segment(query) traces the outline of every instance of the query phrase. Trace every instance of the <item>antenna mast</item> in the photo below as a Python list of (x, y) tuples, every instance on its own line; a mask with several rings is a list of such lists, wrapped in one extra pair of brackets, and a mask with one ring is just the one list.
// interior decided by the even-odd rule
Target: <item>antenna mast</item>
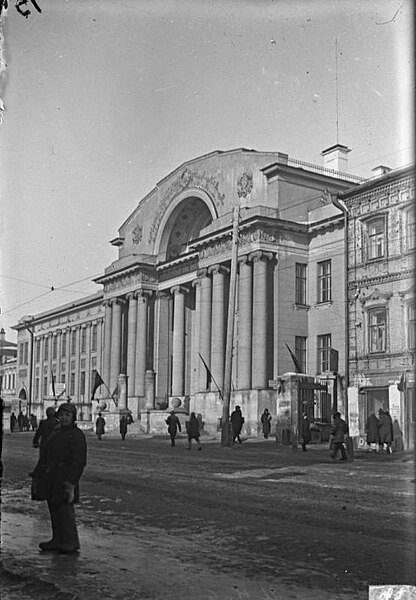
[(335, 46), (336, 80), (336, 137), (337, 145), (339, 142), (339, 92), (338, 69), (338, 41), (336, 37), (335, 42)]

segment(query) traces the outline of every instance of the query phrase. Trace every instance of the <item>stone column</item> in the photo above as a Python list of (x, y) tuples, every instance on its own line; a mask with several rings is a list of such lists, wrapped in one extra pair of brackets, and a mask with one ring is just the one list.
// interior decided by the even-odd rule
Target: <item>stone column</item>
[(267, 287), (267, 260), (273, 257), (271, 253), (256, 252), (251, 255), (253, 263), (253, 300), (252, 321), (253, 325), (252, 346), (252, 388), (263, 388), (267, 387)]
[(180, 286), (175, 286), (170, 290), (174, 296), (173, 338), (172, 359), (172, 395), (182, 396), (184, 393), (184, 378), (185, 356), (185, 294), (187, 290)]
[(136, 351), (135, 374), (135, 396), (139, 396), (143, 397), (145, 394), (145, 382), (146, 360), (147, 344), (148, 322), (148, 299), (151, 292), (146, 290), (140, 290), (136, 293), (137, 301), (137, 312), (136, 335)]
[(105, 313), (104, 329), (103, 356), (103, 373), (102, 378), (106, 386), (102, 386), (101, 392), (103, 398), (108, 398), (111, 392), (109, 392), (110, 384), (111, 358), (111, 345), (112, 317), (112, 310), (111, 301), (104, 301)]
[(154, 409), (155, 405), (155, 374), (153, 370), (146, 370), (145, 377), (145, 407), (148, 411)]
[[(211, 299), (212, 283), (211, 279), (208, 275), (207, 269), (200, 271), (201, 283), (200, 323), (200, 333), (199, 337), (200, 344), (200, 348), (199, 352), (209, 367), (210, 367), (211, 357)], [(207, 391), (207, 375), (206, 370), (203, 364), (201, 364), (200, 370), (199, 391)]]
[[(85, 372), (85, 382), (84, 403), (89, 405), (90, 401), (91, 379), (91, 367), (90, 369), (91, 361), (91, 343), (92, 321), (85, 324), (86, 330), (86, 348), (85, 355), (86, 359)], [(86, 414), (83, 418), (85, 419)]]
[(170, 388), (169, 384), (170, 362), (169, 356), (170, 352), (170, 294), (167, 290), (163, 290), (156, 293), (155, 320), (155, 349), (154, 368), (156, 376), (155, 387), (155, 394), (157, 398), (165, 400)]
[(58, 383), (62, 380), (60, 379), (61, 375), (62, 352), (61, 345), (62, 347), (62, 331), (63, 330), (59, 329), (56, 331), (57, 341), (57, 353), (56, 366), (55, 379), (55, 383)]
[[(210, 370), (221, 392), (223, 388), (225, 347), (225, 309), (224, 284), (225, 274), (229, 271), (220, 265), (216, 265), (209, 268), (208, 272), (212, 275), (212, 320), (211, 343), (211, 365)], [(217, 390), (213, 381), (210, 389)]]
[(129, 396), (134, 396), (135, 392), (135, 375), (136, 353), (137, 325), (137, 296), (134, 292), (127, 295), (128, 305), (128, 328), (127, 351), (127, 359), (128, 393)]
[(238, 281), (239, 305), (239, 313), (238, 322), (239, 326), (238, 345), (238, 389), (251, 389), (252, 355), (252, 320), (253, 316), (252, 301), (252, 264), (247, 255), (239, 258), (239, 277)]
[(117, 379), (118, 389), (118, 407), (119, 411), (127, 409), (127, 376), (124, 374), (119, 374)]
[(192, 281), (192, 285), (195, 289), (195, 309), (192, 324), (192, 358), (191, 365), (192, 363), (191, 380), (190, 393), (193, 394), (199, 391), (199, 387), (200, 373), (201, 369), (205, 370), (198, 353), (200, 352), (200, 344), (199, 340), (200, 334), (200, 318), (201, 296), (201, 282), (199, 278)]
[(122, 298), (115, 298), (112, 302), (112, 318), (111, 341), (111, 352), (110, 375), (110, 383), (109, 388), (112, 393), (118, 382), (118, 377), (120, 373), (121, 345), (121, 310)]

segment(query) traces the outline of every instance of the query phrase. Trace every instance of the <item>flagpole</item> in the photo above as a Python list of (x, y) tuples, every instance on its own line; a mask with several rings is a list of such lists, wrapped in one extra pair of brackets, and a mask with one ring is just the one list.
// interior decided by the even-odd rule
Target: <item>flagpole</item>
[(226, 343), (223, 395), (222, 425), (221, 440), (221, 446), (228, 446), (232, 445), (232, 437), (229, 430), (230, 408), (230, 399), (232, 383), (232, 370), (233, 352), (234, 330), (235, 311), (236, 289), (237, 270), (239, 231), (239, 206), (235, 204), (233, 212), (233, 226), (232, 239), (231, 262), (229, 296)]

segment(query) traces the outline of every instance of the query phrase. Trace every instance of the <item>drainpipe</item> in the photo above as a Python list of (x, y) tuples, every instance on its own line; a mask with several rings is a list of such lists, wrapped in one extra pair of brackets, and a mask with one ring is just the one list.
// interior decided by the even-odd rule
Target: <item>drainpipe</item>
[(348, 216), (349, 212), (347, 207), (343, 201), (339, 197), (339, 193), (334, 194), (330, 194), (332, 204), (342, 212), (344, 216), (344, 271), (345, 275), (344, 279), (345, 309), (345, 313), (344, 317), (345, 325), (345, 395), (345, 419), (348, 424), (348, 417), (349, 419), (348, 402), (349, 372), (349, 325), (348, 302)]

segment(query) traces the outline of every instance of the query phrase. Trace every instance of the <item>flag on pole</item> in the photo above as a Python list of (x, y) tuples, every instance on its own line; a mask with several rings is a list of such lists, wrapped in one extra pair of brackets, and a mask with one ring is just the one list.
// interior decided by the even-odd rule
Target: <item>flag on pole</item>
[(299, 373), (303, 373), (303, 370), (301, 365), (298, 359), (295, 355), (291, 350), (289, 346), (285, 343), (286, 346), (289, 352), (295, 366), (296, 372)]
[(53, 372), (51, 369), (51, 379), (52, 393), (54, 398), (56, 398), (55, 383), (55, 377)]
[(206, 371), (206, 389), (209, 389), (212, 378), (213, 380), (212, 374), (207, 364), (204, 359), (200, 353), (198, 353), (205, 367)]
[(94, 400), (95, 393), (96, 391), (104, 382), (98, 372), (99, 371), (93, 370), (92, 375), (92, 390), (91, 401)]
[(116, 406), (118, 406), (119, 394), (119, 385), (117, 384), (112, 394), (111, 393), (111, 398), (113, 399)]

